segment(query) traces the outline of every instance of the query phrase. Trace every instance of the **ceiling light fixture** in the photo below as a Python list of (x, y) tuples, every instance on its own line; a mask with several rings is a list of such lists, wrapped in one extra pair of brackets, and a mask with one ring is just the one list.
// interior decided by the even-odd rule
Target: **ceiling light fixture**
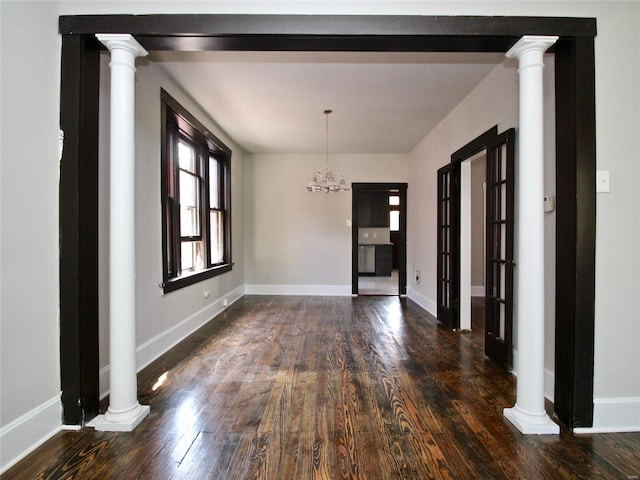
[(325, 169), (324, 174), (319, 171), (316, 171), (307, 186), (307, 190), (310, 192), (320, 192), (331, 193), (350, 190), (347, 185), (342, 174), (331, 171), (328, 166), (329, 160), (329, 116), (332, 112), (332, 110), (328, 109), (323, 112), (326, 118), (326, 134), (325, 157)]

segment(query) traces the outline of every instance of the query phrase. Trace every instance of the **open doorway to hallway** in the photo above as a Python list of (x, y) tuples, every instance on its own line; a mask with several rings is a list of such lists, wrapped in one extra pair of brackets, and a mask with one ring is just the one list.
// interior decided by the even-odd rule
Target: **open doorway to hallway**
[(484, 223), (486, 235), (485, 253), (480, 258), (484, 264), (485, 316), (484, 326), (486, 355), (509, 369), (512, 362), (514, 215), (514, 148), (515, 130), (511, 129), (499, 134), (497, 124), (451, 155), (451, 163), (438, 170), (438, 319), (447, 327), (453, 329), (470, 330), (472, 326), (472, 202), (471, 175), (473, 162), (485, 156), (486, 207), (479, 223)]
[[(468, 185), (463, 182), (462, 189), (469, 192), (469, 237), (468, 248), (470, 264), (469, 274), (467, 278), (469, 283), (469, 329), (484, 332), (484, 319), (486, 247), (486, 151), (484, 150), (463, 163), (462, 168), (469, 168)], [(463, 322), (461, 317), (461, 330)]]
[(353, 222), (352, 245), (352, 293), (362, 295), (400, 295), (406, 293), (406, 194), (407, 184), (376, 183), (360, 184), (354, 183), (352, 201)]

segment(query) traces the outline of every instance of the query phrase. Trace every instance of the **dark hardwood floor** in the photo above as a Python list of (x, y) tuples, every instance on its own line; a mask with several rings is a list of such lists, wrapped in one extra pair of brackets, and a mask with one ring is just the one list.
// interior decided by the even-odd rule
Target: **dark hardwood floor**
[(434, 319), (410, 301), (396, 297), (293, 297), (245, 296), (210, 323), (139, 374), (140, 402), (151, 406), (150, 416), (132, 433), (108, 433), (91, 430), (59, 433), (1, 477), (5, 479), (343, 479), (516, 479), (637, 478), (640, 473), (640, 434), (574, 435), (563, 427), (560, 436), (523, 436), (502, 417), (502, 409), (514, 404), (515, 378), (484, 357), (481, 328), (470, 333), (453, 333), (438, 327)]

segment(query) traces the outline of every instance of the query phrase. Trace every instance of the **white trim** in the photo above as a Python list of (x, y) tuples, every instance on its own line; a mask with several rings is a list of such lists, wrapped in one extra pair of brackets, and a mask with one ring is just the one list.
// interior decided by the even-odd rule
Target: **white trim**
[(549, 401), (554, 402), (554, 393), (555, 377), (554, 372), (545, 367), (544, 372), (544, 390), (545, 396)]
[(55, 396), (0, 429), (0, 474), (2, 474), (61, 430), (62, 407), (59, 395)]
[[(137, 373), (207, 323), (244, 295), (244, 286), (240, 286), (205, 307), (172, 327), (136, 347), (136, 357)], [(99, 370), (100, 399), (104, 398), (109, 394), (110, 384), (110, 366), (108, 365)], [(227, 300), (227, 307), (223, 304)]]
[(437, 319), (437, 303), (433, 300), (427, 297), (420, 292), (408, 286), (407, 291), (407, 297), (413, 301), (432, 315)]
[(593, 427), (573, 428), (573, 433), (604, 433), (627, 432), (640, 432), (640, 397), (623, 397), (621, 398), (599, 398), (594, 399), (594, 410)]
[(552, 421), (550, 417), (545, 412), (538, 415), (533, 415), (520, 409), (517, 404), (511, 408), (504, 408), (503, 413), (504, 417), (508, 420), (522, 433), (528, 435), (535, 434), (539, 435), (558, 434), (560, 433), (560, 429), (559, 425)]
[(471, 161), (463, 161), (460, 165), (460, 198), (459, 213), (460, 217), (459, 226), (460, 228), (459, 237), (460, 242), (459, 253), (459, 325), (461, 330), (471, 330), (471, 265), (472, 261), (471, 250), (472, 239), (471, 236), (471, 224), (472, 220), (471, 209)]
[(287, 295), (310, 296), (351, 296), (352, 285), (270, 285), (248, 284), (245, 287), (245, 294), (250, 295)]
[(485, 289), (484, 285), (480, 285), (482, 286), (471, 286), (471, 297), (485, 297)]

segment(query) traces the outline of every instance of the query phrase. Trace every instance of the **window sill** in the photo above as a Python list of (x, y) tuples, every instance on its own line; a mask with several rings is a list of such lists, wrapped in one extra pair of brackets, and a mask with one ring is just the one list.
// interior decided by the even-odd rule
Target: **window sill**
[(234, 263), (226, 263), (228, 264), (217, 265), (208, 269), (187, 275), (171, 279), (160, 285), (162, 287), (165, 294), (202, 281), (222, 274), (231, 271)]

